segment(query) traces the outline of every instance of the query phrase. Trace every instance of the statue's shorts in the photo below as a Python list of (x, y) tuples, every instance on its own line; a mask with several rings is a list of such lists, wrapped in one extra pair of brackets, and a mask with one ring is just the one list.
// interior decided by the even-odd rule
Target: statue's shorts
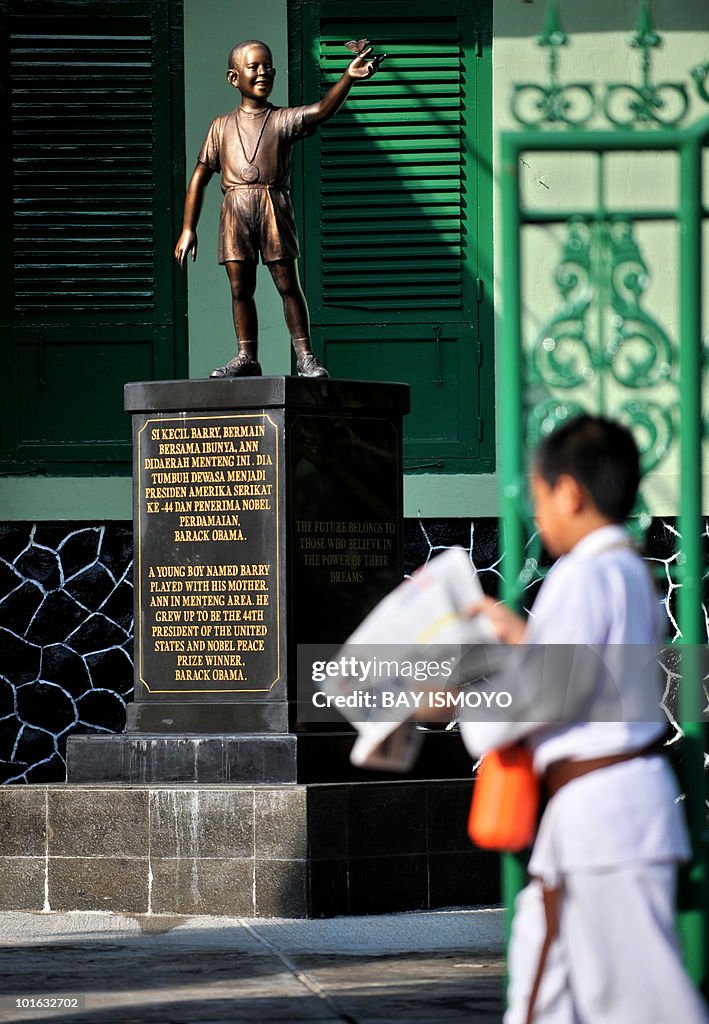
[(225, 193), (221, 209), (218, 240), (218, 260), (220, 264), (235, 260), (258, 263), (260, 254), (263, 264), (279, 260), (294, 259), (300, 255), (292, 206), (288, 190), (273, 185), (255, 184), (245, 184), (229, 188)]

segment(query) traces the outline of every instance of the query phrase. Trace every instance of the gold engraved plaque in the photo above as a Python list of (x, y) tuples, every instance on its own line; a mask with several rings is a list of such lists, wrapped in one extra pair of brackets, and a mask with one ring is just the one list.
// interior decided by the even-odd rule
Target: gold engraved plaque
[(137, 430), (136, 515), (136, 656), (138, 677), (148, 695), (201, 695), (268, 695), (281, 676), (281, 525), (279, 521), (279, 452), (278, 427), (267, 412), (233, 414), (151, 414)]

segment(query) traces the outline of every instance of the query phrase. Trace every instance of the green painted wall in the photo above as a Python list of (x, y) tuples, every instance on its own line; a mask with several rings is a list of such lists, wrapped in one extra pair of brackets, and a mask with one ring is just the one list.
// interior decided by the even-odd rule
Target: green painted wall
[(0, 521), (26, 521), (31, 522), (73, 520), (130, 520), (132, 516), (132, 482), (130, 477), (83, 478), (50, 478), (8, 477), (0, 479)]

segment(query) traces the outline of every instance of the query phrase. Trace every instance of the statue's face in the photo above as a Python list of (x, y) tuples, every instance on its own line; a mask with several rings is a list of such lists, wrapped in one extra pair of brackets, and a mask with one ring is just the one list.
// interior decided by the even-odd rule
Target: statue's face
[(272, 91), (276, 71), (273, 66), (271, 53), (267, 48), (259, 46), (248, 47), (243, 55), (240, 69), (229, 71), (229, 80), (238, 87), (243, 96), (253, 100), (266, 99)]

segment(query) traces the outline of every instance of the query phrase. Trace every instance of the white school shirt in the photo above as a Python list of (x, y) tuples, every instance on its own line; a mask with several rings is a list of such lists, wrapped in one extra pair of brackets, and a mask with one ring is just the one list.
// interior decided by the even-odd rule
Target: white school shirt
[[(679, 795), (673, 773), (661, 756), (628, 761), (567, 783), (550, 802), (541, 823), (529, 871), (554, 884), (560, 871), (600, 868), (633, 860), (684, 859), (688, 854), (686, 831), (677, 800)], [(632, 548), (625, 528), (613, 525), (594, 530), (556, 563), (543, 584), (533, 608), (524, 642), (531, 644), (654, 644), (658, 640), (662, 618), (660, 605), (644, 562)], [(584, 759), (639, 750), (661, 735), (667, 724), (659, 707), (656, 722), (575, 722), (564, 724), (460, 722), (460, 731), (467, 747), (474, 757), (526, 735), (538, 774), (560, 758)]]

